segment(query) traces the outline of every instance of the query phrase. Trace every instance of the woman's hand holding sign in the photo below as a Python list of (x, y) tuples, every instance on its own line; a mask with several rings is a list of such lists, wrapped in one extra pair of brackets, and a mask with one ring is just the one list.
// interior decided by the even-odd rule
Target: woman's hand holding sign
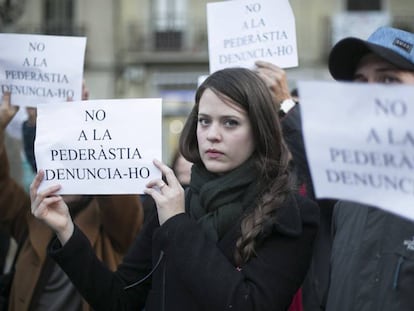
[(72, 235), (74, 230), (74, 225), (67, 205), (61, 197), (55, 193), (61, 189), (60, 185), (55, 185), (48, 188), (41, 192), (38, 192), (38, 188), (44, 177), (44, 173), (41, 169), (34, 179), (30, 187), (31, 207), (31, 211), (34, 216), (47, 224), (56, 234), (63, 246), (66, 243)]
[(160, 179), (155, 179), (148, 183), (145, 192), (153, 198), (156, 203), (159, 221), (161, 225), (170, 218), (178, 214), (185, 212), (184, 195), (184, 190), (180, 183), (174, 174), (173, 170), (163, 163), (157, 160), (154, 160), (154, 164), (162, 173), (166, 178), (167, 183)]

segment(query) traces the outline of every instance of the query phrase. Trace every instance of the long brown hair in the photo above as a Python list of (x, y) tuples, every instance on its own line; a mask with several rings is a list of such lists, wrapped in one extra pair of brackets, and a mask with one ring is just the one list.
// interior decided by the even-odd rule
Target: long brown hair
[(225, 101), (228, 101), (239, 106), (246, 111), (251, 124), (255, 145), (255, 149), (252, 156), (256, 164), (259, 176), (260, 195), (257, 206), (253, 209), (241, 220), (241, 235), (236, 243), (235, 258), (237, 264), (241, 264), (254, 256), (257, 243), (274, 221), (275, 211), (281, 204), (292, 189), (292, 184), (290, 170), (290, 154), (284, 141), (278, 115), (278, 107), (274, 102), (270, 90), (261, 78), (254, 72), (248, 69), (240, 68), (227, 68), (214, 73), (207, 78), (197, 90), (195, 98), (195, 104), (185, 124), (179, 143), (180, 151), (186, 159), (193, 163), (202, 165), (198, 147), (197, 136), (198, 111), (200, 99), (206, 89), (209, 89)]

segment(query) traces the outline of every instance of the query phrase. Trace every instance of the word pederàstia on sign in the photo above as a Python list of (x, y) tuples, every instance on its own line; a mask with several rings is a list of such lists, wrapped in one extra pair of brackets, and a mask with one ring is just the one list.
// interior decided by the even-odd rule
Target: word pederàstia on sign
[(401, 169), (414, 170), (414, 155), (401, 152), (399, 153), (356, 150), (330, 148), (330, 159), (332, 163), (338, 163), (357, 166), (386, 167), (385, 168)]
[(271, 31), (269, 32), (265, 32), (257, 34), (250, 34), (243, 36), (224, 40), (224, 48), (234, 48), (260, 43), (266, 42), (270, 42), (282, 40), (287, 40), (288, 37), (285, 31)]
[(52, 73), (32, 71), (5, 70), (5, 76), (7, 80), (20, 80), (31, 81), (42, 82), (63, 83), (69, 83), (68, 78), (65, 74), (56, 73)]
[(101, 149), (97, 150), (92, 148), (70, 149), (51, 149), (51, 157), (52, 161), (62, 161), (85, 160), (121, 160), (128, 159), (126, 160), (142, 159), (142, 157), (138, 149), (139, 148), (119, 147), (111, 147), (106, 150), (102, 147)]

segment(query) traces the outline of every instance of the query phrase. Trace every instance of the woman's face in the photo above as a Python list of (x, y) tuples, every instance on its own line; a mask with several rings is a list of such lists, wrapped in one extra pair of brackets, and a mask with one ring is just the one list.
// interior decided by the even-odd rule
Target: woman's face
[(201, 159), (206, 168), (211, 172), (220, 174), (225, 173), (239, 166), (247, 160), (253, 153), (255, 146), (250, 121), (245, 111), (241, 108), (230, 102), (225, 102), (221, 99), (210, 89), (206, 89), (202, 95), (199, 102), (197, 133), (198, 145)]

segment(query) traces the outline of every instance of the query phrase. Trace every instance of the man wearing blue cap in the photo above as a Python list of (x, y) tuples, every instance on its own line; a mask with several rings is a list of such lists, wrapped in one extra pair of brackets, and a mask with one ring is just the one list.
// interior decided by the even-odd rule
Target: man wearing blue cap
[[(365, 311), (414, 310), (414, 222), (405, 219), (374, 207), (351, 202), (339, 201), (335, 206), (333, 216), (334, 238), (331, 259), (331, 268), (330, 283), (327, 298), (326, 310), (345, 311), (354, 310)], [(329, 69), (335, 80), (374, 83), (397, 84), (409, 84), (414, 86), (414, 34), (398, 29), (387, 27), (380, 27), (366, 41), (355, 38), (346, 38), (337, 43), (332, 49), (329, 59)], [(406, 208), (414, 208), (414, 199), (413, 205)]]

